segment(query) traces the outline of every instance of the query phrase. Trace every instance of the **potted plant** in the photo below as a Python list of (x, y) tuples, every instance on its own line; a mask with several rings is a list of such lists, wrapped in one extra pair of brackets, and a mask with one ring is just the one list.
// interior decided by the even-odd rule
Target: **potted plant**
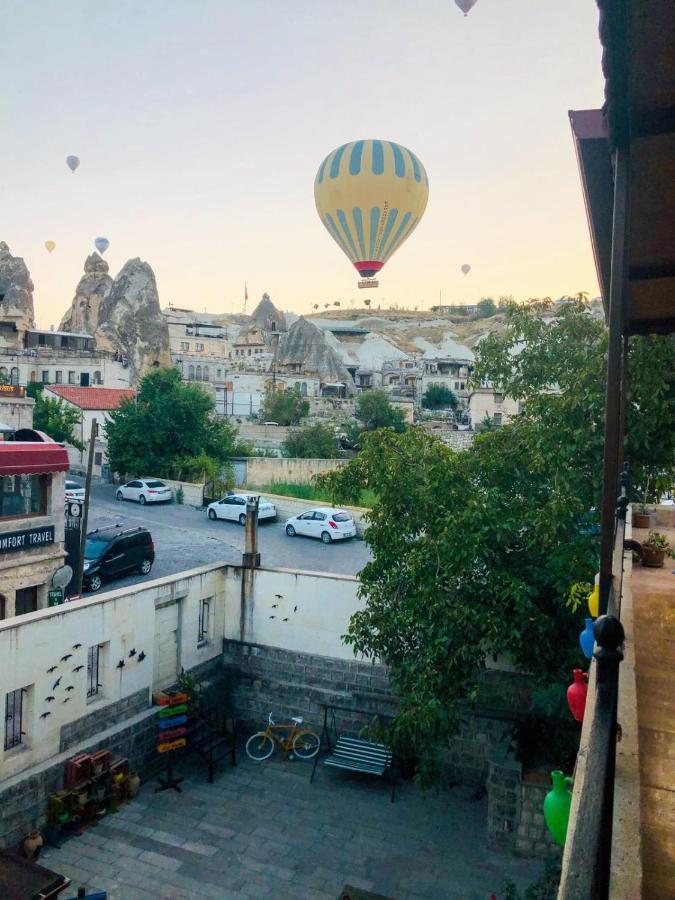
[(672, 547), (666, 535), (655, 531), (650, 533), (648, 539), (642, 543), (643, 556), (642, 557), (642, 565), (649, 567), (663, 567), (666, 555), (673, 555)]
[(649, 528), (651, 524), (651, 517), (650, 512), (647, 506), (649, 495), (651, 476), (648, 475), (643, 496), (642, 502), (633, 505), (633, 512), (632, 523), (633, 527), (642, 528)]

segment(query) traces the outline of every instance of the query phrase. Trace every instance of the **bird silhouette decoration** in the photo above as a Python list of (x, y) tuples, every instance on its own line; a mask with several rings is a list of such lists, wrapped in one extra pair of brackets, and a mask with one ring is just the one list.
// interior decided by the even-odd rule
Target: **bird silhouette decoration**
[(68, 686), (65, 688), (66, 692), (69, 692), (74, 690), (74, 686), (70, 685), (72, 686)]
[(45, 719), (52, 714), (50, 711), (47, 711), (40, 715), (41, 720), (42, 719)]
[(72, 649), (76, 650), (82, 647), (82, 645), (81, 643), (77, 643), (73, 645)]
[(51, 702), (55, 700), (55, 697), (51, 695), (45, 698), (45, 702)]
[(58, 666), (54, 665), (55, 666), (52, 666), (45, 671), (49, 674), (50, 674), (57, 670)]
[(52, 690), (56, 690), (59, 686), (61, 682), (63, 676), (60, 676), (54, 683), (52, 687)]
[(131, 658), (135, 656), (136, 654), (136, 650), (137, 649), (133, 648), (129, 651), (128, 657)]
[(74, 667), (72, 671), (76, 673), (83, 669), (84, 667), (85, 666), (81, 664), (75, 667)]
[(139, 661), (137, 662), (142, 662), (146, 657), (146, 655), (144, 651), (141, 651), (138, 655), (137, 660)]
[(74, 654), (70, 653), (63, 656), (62, 656), (60, 661), (68, 661), (73, 655)]
[(64, 704), (70, 701), (71, 698), (69, 696), (62, 701), (63, 703)]

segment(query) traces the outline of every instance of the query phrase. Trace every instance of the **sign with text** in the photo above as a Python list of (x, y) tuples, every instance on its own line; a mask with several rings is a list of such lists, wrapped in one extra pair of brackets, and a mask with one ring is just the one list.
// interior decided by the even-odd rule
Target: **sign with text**
[(25, 397), (25, 387), (18, 385), (4, 384), (0, 384), (0, 396)]
[(0, 533), (0, 553), (15, 552), (39, 548), (41, 546), (54, 543), (54, 526), (52, 525), (11, 532)]
[(59, 587), (49, 589), (48, 594), (48, 606), (53, 606), (62, 604), (64, 601), (63, 589)]

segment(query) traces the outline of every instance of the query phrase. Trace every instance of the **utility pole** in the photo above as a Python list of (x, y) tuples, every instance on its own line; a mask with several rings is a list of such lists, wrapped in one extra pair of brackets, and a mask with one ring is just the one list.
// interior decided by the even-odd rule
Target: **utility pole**
[(97, 420), (92, 418), (89, 446), (86, 478), (85, 485), (85, 494), (81, 527), (80, 546), (80, 552), (77, 575), (75, 583), (77, 597), (82, 595), (85, 553), (91, 486), (95, 441), (97, 429)]

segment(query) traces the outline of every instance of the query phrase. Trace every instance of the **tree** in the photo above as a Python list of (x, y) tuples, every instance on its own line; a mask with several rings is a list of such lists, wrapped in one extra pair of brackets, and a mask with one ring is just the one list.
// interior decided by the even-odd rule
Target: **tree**
[(237, 429), (227, 421), (214, 416), (214, 402), (199, 385), (182, 382), (180, 374), (176, 369), (159, 369), (151, 372), (141, 380), (135, 400), (124, 401), (118, 409), (112, 411), (105, 426), (109, 459), (112, 470), (123, 476), (148, 472), (159, 477), (183, 479), (198, 477), (208, 466), (202, 464), (205, 458), (227, 470), (229, 457), (245, 454), (248, 449), (237, 442)]
[[(474, 376), (527, 403), (524, 412), (499, 429), (479, 435), (471, 448), (458, 454), (421, 430), (380, 430), (363, 436), (359, 457), (320, 480), (337, 503), (353, 502), (364, 487), (376, 495), (365, 537), (374, 555), (359, 575), (366, 606), (352, 617), (345, 638), (357, 653), (387, 662), (400, 707), (389, 736), (398, 748), (443, 746), (455, 732), (466, 707), (476, 696), (487, 657), (508, 654), (519, 670), (532, 673), (542, 685), (564, 682), (578, 659), (577, 642), (584, 612), (566, 604), (572, 582), (592, 581), (597, 568), (597, 538), (582, 526), (599, 506), (606, 357), (606, 330), (577, 302), (563, 308), (551, 324), (536, 305), (506, 308), (506, 334), (490, 336), (479, 344)], [(675, 342), (670, 338), (631, 338), (629, 436), (631, 463), (640, 474), (653, 467), (672, 472), (675, 436), (662, 423), (674, 420)]]
[(487, 297), (480, 300), (477, 305), (477, 309), (479, 318), (487, 318), (495, 315), (497, 308), (493, 298)]
[(82, 412), (58, 398), (45, 398), (41, 390), (33, 394), (35, 401), (35, 405), (33, 413), (33, 426), (36, 430), (44, 432), (55, 441), (69, 444), (81, 451), (85, 449), (85, 445), (75, 434), (75, 428), (82, 423)]
[(360, 394), (356, 402), (355, 415), (357, 419), (361, 424), (361, 431), (371, 431), (382, 428), (392, 428), (397, 432), (403, 432), (406, 426), (404, 413), (392, 405), (386, 392), (381, 390), (370, 390)]
[(309, 402), (301, 397), (299, 393), (293, 389), (281, 391), (275, 391), (270, 388), (266, 392), (263, 402), (261, 413), (263, 421), (272, 422), (285, 426), (296, 425), (309, 414)]
[(283, 453), (285, 457), (296, 458), (338, 458), (342, 456), (334, 429), (329, 426), (319, 423), (300, 430), (290, 435), (283, 444)]
[(454, 410), (458, 407), (458, 401), (456, 396), (451, 389), (441, 384), (432, 384), (426, 390), (422, 399), (422, 406), (426, 409), (431, 409), (450, 408)]

